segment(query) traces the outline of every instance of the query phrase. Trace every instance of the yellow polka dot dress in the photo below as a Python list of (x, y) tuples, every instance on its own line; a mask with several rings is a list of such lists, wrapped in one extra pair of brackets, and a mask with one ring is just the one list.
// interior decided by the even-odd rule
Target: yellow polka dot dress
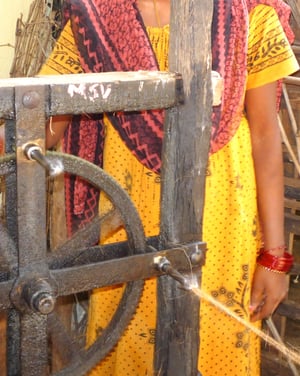
[[(248, 318), (250, 297), (251, 281), (255, 265), (256, 251), (259, 247), (260, 235), (256, 202), (256, 187), (251, 152), (250, 134), (247, 121), (244, 116), (236, 133), (228, 144), (209, 158), (206, 183), (203, 237), (208, 247), (206, 264), (203, 270), (202, 289), (244, 319)], [(242, 325), (205, 301), (201, 301), (200, 320), (200, 347), (199, 366), (202, 376), (259, 376), (259, 339)], [(156, 279), (146, 280), (144, 291), (135, 315), (117, 345), (105, 359), (88, 374), (92, 376), (132, 376), (153, 375), (153, 355), (155, 340), (156, 316)], [(147, 236), (159, 234), (160, 177), (142, 166), (127, 149), (112, 126), (106, 120), (106, 129), (104, 155), (104, 169), (118, 180), (131, 197), (140, 214)], [(298, 67), (280, 25), (277, 15), (271, 7), (260, 5), (253, 10), (250, 16), (250, 26), (248, 54), (248, 60), (254, 63), (249, 70), (247, 88), (253, 88), (274, 81), (294, 72)], [(96, 290), (91, 294), (87, 338), (88, 346), (92, 343), (110, 319), (119, 302), (124, 286)], [(169, 27), (163, 28), (148, 28), (148, 34), (162, 70), (167, 70)], [(70, 30), (67, 25), (58, 42), (62, 44), (58, 50), (54, 51), (43, 71), (52, 74), (59, 71), (57, 64), (62, 64), (58, 54), (66, 40), (64, 51), (70, 49), (72, 58), (76, 62), (76, 49), (74, 41), (70, 41)], [(271, 57), (257, 59), (257, 48), (270, 47), (277, 37), (281, 39), (280, 49), (275, 48)], [(121, 230), (101, 242), (116, 242), (126, 238), (125, 232)], [(105, 212), (110, 206), (103, 194), (99, 206), (101, 212)], [(63, 74), (73, 70), (65, 64)], [(74, 73), (78, 73), (78, 65), (73, 64), (77, 69)]]
[[(239, 128), (229, 143), (216, 153), (210, 156), (206, 181), (203, 239), (207, 242), (208, 247), (206, 264), (203, 268), (202, 289), (230, 309), (241, 318), (249, 319), (249, 311), (251, 282), (256, 262), (256, 252), (260, 246), (260, 233), (256, 201), (256, 191), (254, 170), (252, 160), (250, 134), (247, 119), (243, 116)], [(199, 368), (204, 376), (254, 376), (260, 374), (260, 346), (258, 338), (241, 324), (210, 304), (202, 300), (200, 314), (200, 347)], [(277, 80), (297, 70), (298, 65), (292, 53), (274, 9), (264, 5), (258, 5), (250, 15), (250, 26), (248, 52), (248, 72), (247, 89), (254, 88)], [(269, 50), (269, 54), (260, 52)]]
[[(90, 372), (91, 376), (101, 375), (106, 376), (112, 375), (129, 376), (152, 375), (153, 371), (153, 353), (155, 340), (156, 314), (156, 279), (146, 280), (143, 294), (135, 315), (114, 351), (99, 365)], [(110, 175), (114, 176), (131, 197), (141, 217), (147, 237), (159, 234), (160, 177), (139, 163), (124, 144), (111, 124), (107, 120), (106, 125), (104, 156), (104, 168)], [(92, 343), (99, 328), (105, 327), (120, 299), (124, 287), (120, 286), (112, 289), (94, 291), (90, 300), (90, 308), (88, 338), (88, 344)], [(148, 28), (151, 43), (156, 53), (159, 65), (161, 70), (168, 70), (167, 59), (169, 35), (169, 26), (163, 28)], [(101, 239), (105, 242), (115, 242), (127, 238), (123, 229), (107, 239)], [(104, 197), (100, 197), (100, 211), (106, 212), (110, 206)]]

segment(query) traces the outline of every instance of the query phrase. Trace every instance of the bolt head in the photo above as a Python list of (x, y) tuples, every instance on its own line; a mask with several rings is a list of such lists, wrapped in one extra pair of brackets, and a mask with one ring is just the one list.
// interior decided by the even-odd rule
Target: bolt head
[(36, 310), (42, 314), (50, 314), (53, 310), (55, 306), (55, 300), (53, 297), (50, 293), (42, 292), (37, 295), (34, 300), (33, 305)]
[(201, 251), (202, 250), (198, 250), (194, 252), (190, 255), (190, 258), (192, 265), (197, 265), (201, 263), (203, 255)]
[(24, 94), (23, 97), (22, 101), (25, 108), (32, 109), (37, 108), (40, 103), (40, 96), (37, 92), (33, 91), (29, 91)]

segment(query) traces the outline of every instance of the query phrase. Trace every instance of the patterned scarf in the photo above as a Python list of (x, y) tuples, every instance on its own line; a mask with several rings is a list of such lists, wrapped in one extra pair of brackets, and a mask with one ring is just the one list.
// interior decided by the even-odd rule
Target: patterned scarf
[[(244, 96), (247, 72), (247, 39), (249, 24), (249, 14), (258, 4), (264, 4), (273, 7), (276, 11), (286, 34), (291, 43), (293, 39), (293, 33), (289, 25), (290, 9), (288, 5), (281, 0), (214, 0), (214, 13), (212, 27), (212, 69), (218, 71), (224, 79), (224, 90), (222, 104), (218, 107), (214, 107), (212, 118), (212, 129), (210, 149), (210, 153), (215, 153), (228, 143), (235, 133), (240, 123), (244, 105)], [(278, 104), (281, 94), (281, 85), (279, 82), (278, 87)]]
[[(79, 53), (81, 66), (85, 72), (133, 71), (140, 70), (158, 70), (158, 65), (135, 0), (65, 0), (65, 20), (71, 19), (71, 26)], [(228, 143), (238, 128), (242, 111), (247, 70), (247, 49), (248, 13), (258, 4), (265, 4), (275, 7), (289, 38), (292, 34), (288, 24), (289, 14), (289, 7), (282, 0), (214, 0), (214, 13), (212, 25), (212, 47), (213, 69), (219, 72), (224, 79), (225, 85), (222, 105), (214, 108), (212, 122), (211, 153), (215, 152)], [(164, 113), (161, 109), (131, 113), (122, 112), (112, 115), (107, 115), (124, 142), (141, 163), (156, 173), (160, 173)], [(87, 116), (75, 117), (69, 127), (64, 139), (65, 151), (78, 156), (102, 167), (102, 159), (104, 132), (103, 115)], [(98, 212), (99, 192), (79, 178), (68, 176), (66, 180), (66, 204), (68, 233), (72, 234), (80, 227), (91, 220)]]
[[(85, 72), (98, 72), (149, 70), (158, 70), (158, 64), (150, 43), (135, 0), (112, 0), (108, 1), (98, 0), (66, 0), (65, 19), (71, 19), (72, 29), (79, 52), (81, 66)], [(121, 112), (113, 115), (107, 114), (111, 122), (116, 129), (127, 146), (138, 159), (143, 164), (153, 171), (159, 173), (161, 165), (161, 148), (163, 132), (163, 110), (158, 110), (127, 113)], [(65, 136), (65, 148), (66, 152), (76, 155), (100, 166), (102, 165), (102, 158), (104, 131), (103, 115), (88, 117), (76, 117), (71, 123)], [(98, 204), (99, 192), (81, 179), (70, 175), (66, 180), (66, 205), (68, 233), (72, 234), (81, 226), (90, 221), (98, 211)]]

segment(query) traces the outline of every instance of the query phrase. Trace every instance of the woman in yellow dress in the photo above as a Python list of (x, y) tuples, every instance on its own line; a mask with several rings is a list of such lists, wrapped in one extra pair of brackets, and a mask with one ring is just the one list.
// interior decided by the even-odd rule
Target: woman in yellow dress
[[(225, 78), (225, 88), (222, 106), (214, 112), (211, 147), (206, 184), (203, 237), (208, 247), (206, 264), (203, 268), (202, 288), (243, 318), (256, 321), (268, 316), (273, 312), (286, 293), (287, 282), (284, 274), (256, 264), (258, 251), (262, 246), (273, 261), (278, 256), (285, 263), (283, 221), (283, 179), (281, 142), (277, 122), (277, 89), (279, 80), (297, 70), (298, 66), (285, 33), (290, 34), (287, 22), (289, 10), (281, 0), (249, 1), (245, 3), (239, 0), (215, 0), (213, 26), (213, 67)], [(259, 341), (250, 331), (206, 302), (201, 302), (200, 323), (200, 345), (199, 368), (203, 376), (228, 375), (232, 376), (249, 375), (259, 375)], [(122, 132), (106, 115), (103, 120), (104, 128), (103, 168), (118, 180), (131, 196), (141, 216), (147, 236), (159, 234), (159, 203), (160, 191), (159, 168), (140, 162), (145, 157), (138, 156), (121, 136)], [(135, 315), (115, 349), (96, 367), (91, 371), (91, 375), (131, 376), (152, 375), (156, 320), (156, 281), (152, 279), (146, 282), (143, 295)], [(146, 25), (147, 49), (151, 46), (148, 69), (168, 70), (168, 48), (170, 7), (169, 0), (110, 1), (82, 0), (83, 6), (101, 9), (98, 27), (101, 33), (102, 21), (115, 23), (117, 12), (122, 25), (122, 13), (140, 25)], [(54, 50), (41, 74), (105, 71), (105, 64), (102, 60), (85, 61), (81, 38), (87, 37), (89, 25), (81, 26), (76, 7), (69, 6), (71, 22), (67, 23)], [(89, 321), (87, 340), (90, 345), (110, 318), (119, 301), (122, 288), (116, 287), (93, 292), (90, 300)], [(48, 146), (54, 145), (67, 125), (62, 117), (52, 124), (52, 134), (48, 138)], [(122, 230), (102, 242), (114, 242), (124, 239), (125, 234)], [(100, 210), (105, 210), (107, 203), (104, 197), (100, 197)], [(152, 56), (158, 60), (152, 64)], [(113, 54), (106, 54), (113, 60)], [(118, 40), (118, 49), (122, 43)]]

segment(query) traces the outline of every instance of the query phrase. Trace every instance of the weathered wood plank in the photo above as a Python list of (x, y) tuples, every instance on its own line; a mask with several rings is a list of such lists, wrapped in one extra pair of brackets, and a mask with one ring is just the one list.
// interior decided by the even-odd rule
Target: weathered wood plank
[[(300, 84), (300, 77), (290, 76), (286, 77), (285, 77), (283, 81), (286, 84), (299, 86)], [(296, 49), (300, 47), (294, 47)]]
[[(294, 196), (292, 199), (286, 198), (285, 197), (284, 204), (285, 208), (288, 209), (299, 210), (300, 208), (300, 201), (299, 203), (298, 199), (294, 199)], [(296, 191), (289, 191), (289, 194), (295, 194), (298, 192)], [(296, 215), (299, 219), (300, 218), (299, 214), (298, 216)]]
[(288, 232), (292, 233), (296, 235), (300, 235), (300, 216), (292, 213), (285, 213), (285, 231)]
[[(212, 99), (211, 81), (210, 77), (211, 59), (210, 31), (213, 1), (205, 0), (172, 0), (171, 5), (172, 18), (171, 30), (176, 30), (176, 34), (171, 32), (170, 45), (170, 69), (181, 73), (183, 78), (185, 97), (184, 105), (177, 108), (169, 110), (165, 128), (162, 181), (161, 230), (161, 237), (162, 243), (183, 243), (201, 240), (202, 226), (202, 214), (206, 168), (210, 134)], [(156, 347), (156, 356), (155, 360), (156, 374), (166, 375), (197, 376), (197, 370), (199, 343), (199, 300), (189, 292), (184, 292), (176, 282), (168, 277), (161, 277), (158, 283), (158, 315)]]
[(291, 8), (292, 14), (296, 22), (296, 24), (299, 29), (300, 25), (300, 8), (299, 1), (295, 0), (286, 0), (286, 1)]
[(263, 347), (262, 355), (261, 376), (294, 376), (294, 373), (292, 372), (284, 358), (281, 355), (270, 350), (269, 346), (268, 348)]
[(300, 192), (300, 179), (298, 178), (296, 178), (284, 177), (284, 184), (287, 186), (293, 187), (299, 189)]
[(294, 301), (288, 300), (286, 300), (280, 304), (277, 310), (277, 313), (288, 318), (295, 320), (300, 320), (300, 304)]
[(300, 264), (298, 263), (294, 263), (294, 264), (290, 272), (291, 275), (299, 275), (300, 273)]

